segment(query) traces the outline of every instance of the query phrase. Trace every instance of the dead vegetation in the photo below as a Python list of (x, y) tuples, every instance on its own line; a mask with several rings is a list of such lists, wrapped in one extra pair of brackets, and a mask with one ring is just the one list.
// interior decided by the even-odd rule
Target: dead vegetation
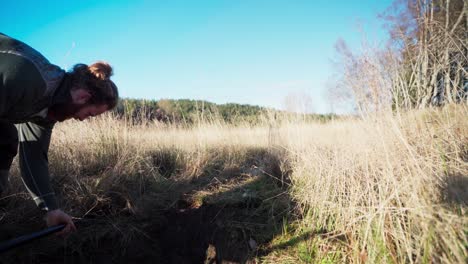
[[(410, 112), (403, 115), (388, 114), (364, 119), (342, 119), (325, 123), (312, 123), (276, 117), (259, 126), (246, 125), (230, 126), (219, 123), (198, 124), (190, 129), (157, 124), (131, 125), (108, 116), (82, 123), (69, 122), (59, 125), (55, 131), (49, 158), (53, 184), (63, 208), (77, 218), (80, 230), (66, 240), (50, 237), (12, 251), (2, 256), (5, 263), (130, 263), (313, 263), (321, 261), (359, 263), (462, 263), (467, 257), (466, 194), (468, 126), (466, 105), (452, 105), (444, 108)], [(0, 200), (2, 207), (1, 230), (3, 240), (44, 228), (40, 214), (26, 194), (15, 166), (7, 195)]]

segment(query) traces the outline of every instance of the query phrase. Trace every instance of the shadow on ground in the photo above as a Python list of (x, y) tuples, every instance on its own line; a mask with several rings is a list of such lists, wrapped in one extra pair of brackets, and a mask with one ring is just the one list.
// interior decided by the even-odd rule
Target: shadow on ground
[(444, 200), (448, 205), (453, 206), (468, 206), (468, 175), (449, 175), (445, 177), (441, 190), (442, 196)]
[[(204, 167), (198, 176), (191, 179), (178, 179), (174, 156), (160, 157), (154, 162), (162, 162), (158, 168), (166, 180), (155, 183), (146, 183), (145, 192), (140, 198), (129, 201), (122, 193), (111, 188), (100, 199), (110, 200), (104, 205), (96, 206), (86, 205), (91, 209), (86, 213), (86, 217), (78, 223), (79, 231), (66, 240), (50, 237), (13, 250), (0, 257), (0, 263), (172, 263), (256, 263), (256, 256), (266, 254), (262, 249), (277, 235), (281, 233), (283, 222), (291, 216), (293, 206), (287, 191), (287, 172), (281, 170), (278, 157), (264, 149), (251, 149), (246, 155), (246, 159), (238, 166), (225, 166), (219, 160)], [(2, 220), (2, 230), (12, 230), (2, 235), (2, 240), (43, 228), (41, 219), (30, 205), (25, 206), (21, 205), (30, 201), (11, 198), (2, 201), (11, 207), (11, 203), (20, 203), (24, 213), (20, 228), (12, 225), (19, 222)], [(9, 208), (7, 219), (11, 219), (14, 215)], [(128, 209), (128, 203), (133, 203), (132, 210)]]

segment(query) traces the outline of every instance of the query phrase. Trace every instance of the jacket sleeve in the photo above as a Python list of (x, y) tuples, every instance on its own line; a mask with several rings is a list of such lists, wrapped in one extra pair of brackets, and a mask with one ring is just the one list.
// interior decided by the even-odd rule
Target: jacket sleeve
[(55, 123), (54, 122), (40, 121), (32, 122), (18, 124), (17, 126), (19, 137), (19, 159), (22, 178), (24, 183), (38, 207), (43, 210), (50, 211), (58, 208), (56, 197), (51, 187), (48, 165), (48, 151), (51, 139), (52, 129)]

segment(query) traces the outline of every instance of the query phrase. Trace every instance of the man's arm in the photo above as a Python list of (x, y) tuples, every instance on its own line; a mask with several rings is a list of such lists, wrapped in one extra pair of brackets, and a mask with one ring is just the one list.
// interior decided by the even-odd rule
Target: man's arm
[(43, 210), (50, 211), (57, 209), (58, 207), (57, 201), (54, 193), (51, 187), (48, 166), (48, 152), (52, 131), (54, 124), (53, 122), (42, 121), (40, 122), (31, 122), (19, 124), (17, 126), (19, 137), (19, 160), (23, 181), (38, 207)]
[(21, 172), (23, 180), (28, 190), (31, 194), (35, 202), (40, 209), (47, 211), (46, 220), (48, 226), (63, 224), (67, 225), (58, 235), (65, 236), (71, 232), (77, 230), (71, 217), (67, 214), (58, 209), (57, 201), (54, 193), (51, 187), (48, 166), (48, 151), (54, 122), (38, 121), (19, 124), (17, 128), (19, 136), (19, 152)]

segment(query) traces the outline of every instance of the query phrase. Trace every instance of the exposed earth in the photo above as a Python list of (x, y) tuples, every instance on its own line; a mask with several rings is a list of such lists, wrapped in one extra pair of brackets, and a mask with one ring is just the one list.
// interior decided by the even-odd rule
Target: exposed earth
[[(110, 190), (104, 196), (107, 200), (96, 206), (81, 220), (76, 221), (79, 231), (65, 240), (53, 236), (41, 239), (3, 254), (0, 258), (2, 263), (180, 263), (256, 263), (259, 257), (267, 252), (267, 245), (276, 235), (280, 234), (283, 221), (290, 216), (292, 205), (286, 191), (288, 184), (280, 180), (285, 176), (276, 163), (265, 165), (264, 160), (275, 160), (270, 157), (259, 157), (262, 160), (252, 159), (241, 167), (219, 169), (190, 180), (181, 180), (176, 177), (168, 175), (165, 182), (156, 183), (136, 200), (130, 202), (121, 191)], [(0, 228), (2, 241), (45, 228), (42, 220), (38, 217), (37, 210), (25, 196), (22, 211), (26, 212), (21, 227), (12, 227), (13, 223), (4, 223)]]

